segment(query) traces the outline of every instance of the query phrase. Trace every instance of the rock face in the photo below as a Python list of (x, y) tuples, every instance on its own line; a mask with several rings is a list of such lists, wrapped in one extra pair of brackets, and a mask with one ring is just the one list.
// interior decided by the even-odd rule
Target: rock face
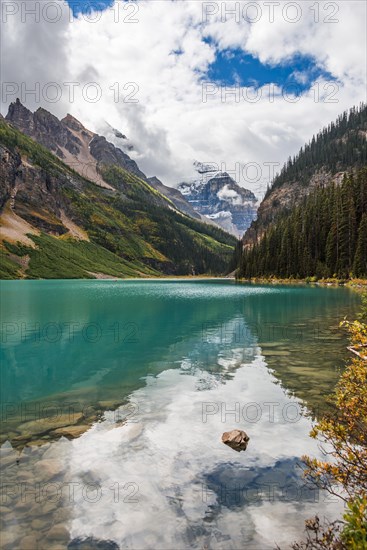
[(156, 177), (152, 177), (147, 180), (152, 187), (171, 200), (175, 205), (180, 210), (185, 213), (192, 217), (197, 219), (201, 219), (201, 216), (194, 209), (191, 204), (187, 201), (179, 190), (174, 188), (171, 188), (165, 185)]
[(126, 153), (133, 151), (136, 151), (135, 144), (124, 134), (120, 131), (112, 127), (109, 123), (105, 121), (103, 125), (99, 129), (99, 134), (105, 136), (107, 140)]
[[(69, 114), (60, 120), (42, 107), (32, 114), (17, 98), (16, 102), (10, 104), (6, 120), (18, 129), (51, 151), (82, 176), (105, 188), (113, 189), (102, 180), (99, 173), (99, 166), (104, 165), (109, 166), (113, 165), (118, 166), (142, 179), (170, 200), (182, 212), (196, 219), (202, 218), (177, 189), (166, 186), (156, 177), (148, 178), (139, 168), (137, 164), (123, 149), (132, 150), (133, 148), (126, 136), (111, 127), (107, 128), (108, 135), (111, 135), (113, 140), (121, 143), (115, 144), (107, 140), (104, 136), (96, 134), (85, 128), (79, 121)], [(0, 206), (4, 203), (4, 199), (0, 194)]]
[[(6, 202), (10, 199), (10, 206), (12, 211), (24, 220), (38, 229), (54, 235), (62, 235), (68, 231), (57, 217), (62, 208), (67, 208), (67, 203), (62, 193), (63, 188), (79, 188), (80, 182), (66, 174), (51, 174), (40, 168), (22, 160), (21, 155), (16, 151), (0, 145), (0, 176), (2, 184), (0, 188), (0, 208), (4, 207)], [(45, 211), (52, 212), (53, 216), (46, 216)]]
[(82, 142), (63, 122), (46, 110), (42, 108), (33, 113), (20, 103), (18, 98), (15, 103), (10, 104), (8, 113), (6, 116), (6, 120), (15, 126), (24, 133), (59, 156), (63, 160), (65, 157), (65, 149), (73, 155), (77, 155), (82, 147)]
[(190, 183), (186, 182), (181, 183), (178, 188), (185, 198), (192, 206), (195, 211), (203, 215), (227, 231), (241, 238), (256, 217), (257, 205), (257, 200), (254, 194), (250, 191), (238, 185), (232, 177), (226, 172), (218, 172), (214, 173), (209, 171), (209, 179), (204, 172), (200, 180), (196, 180)]
[(222, 442), (230, 447), (234, 450), (238, 452), (245, 451), (247, 447), (249, 439), (248, 435), (244, 431), (240, 430), (233, 430), (229, 432), (224, 432), (222, 436)]
[(15, 150), (13, 152), (1, 145), (0, 146), (0, 179), (1, 183), (0, 188), (0, 209), (2, 208), (11, 195), (12, 190), (15, 186), (15, 182), (18, 176), (18, 170), (21, 165), (21, 158), (19, 154)]
[(107, 141), (105, 137), (96, 135), (90, 143), (90, 154), (99, 162), (106, 165), (116, 165), (121, 167), (141, 178), (146, 180), (146, 177), (144, 173), (140, 171), (135, 161), (133, 160), (125, 153), (120, 149), (116, 148), (113, 144)]

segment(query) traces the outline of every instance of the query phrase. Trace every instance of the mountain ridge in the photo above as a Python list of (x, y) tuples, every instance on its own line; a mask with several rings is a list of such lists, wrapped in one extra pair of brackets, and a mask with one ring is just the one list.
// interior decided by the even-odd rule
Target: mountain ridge
[[(35, 119), (17, 103), (20, 115), (18, 125), (29, 125), (28, 133), (36, 132), (39, 140), (48, 144), (47, 148), (20, 131), (14, 123), (14, 112), (8, 119), (0, 118), (0, 164), (1, 250), (3, 258), (2, 277), (54, 278), (160, 276), (164, 274), (181, 275), (205, 273), (219, 274), (225, 271), (235, 240), (221, 230), (192, 218), (178, 209), (171, 200), (152, 187), (147, 181), (123, 167), (126, 160), (122, 152), (106, 142), (104, 138), (97, 139), (78, 121), (69, 115), (63, 123), (49, 113), (39, 110)], [(92, 142), (94, 156), (90, 155), (89, 146)], [(57, 130), (61, 133), (53, 139)], [(55, 130), (48, 127), (48, 121)], [(51, 148), (60, 155), (51, 152)]]
[[(185, 200), (177, 190), (164, 185), (158, 178), (153, 178), (150, 184), (149, 179), (140, 169), (137, 164), (128, 154), (104, 137), (85, 128), (83, 124), (70, 114), (60, 120), (47, 110), (40, 108), (33, 113), (29, 110), (18, 99), (13, 103), (11, 103), (5, 119), (21, 131), (54, 153), (82, 176), (105, 188), (114, 189), (105, 182), (98, 172), (97, 167), (98, 163), (109, 165), (117, 165), (138, 177), (154, 187), (157, 179), (157, 190), (168, 199), (181, 211), (197, 219), (203, 219), (191, 207), (189, 203)], [(125, 138), (121, 133), (111, 127), (114, 133)]]

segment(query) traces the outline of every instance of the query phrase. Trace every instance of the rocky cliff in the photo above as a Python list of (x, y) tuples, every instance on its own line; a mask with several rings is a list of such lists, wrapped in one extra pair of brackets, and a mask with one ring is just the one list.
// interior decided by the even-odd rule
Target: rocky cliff
[(257, 200), (254, 194), (250, 191), (238, 185), (232, 177), (226, 172), (213, 172), (211, 169), (205, 170), (200, 169), (201, 178), (190, 182), (184, 182), (179, 185), (179, 189), (187, 201), (192, 205), (193, 209), (219, 225), (237, 237), (242, 237), (244, 233), (256, 217), (257, 205)]

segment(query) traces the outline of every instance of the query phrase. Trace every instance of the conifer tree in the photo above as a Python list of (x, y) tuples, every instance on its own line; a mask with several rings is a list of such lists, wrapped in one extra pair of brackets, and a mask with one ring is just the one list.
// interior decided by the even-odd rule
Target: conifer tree
[(362, 277), (366, 276), (367, 272), (367, 213), (364, 213), (359, 227), (357, 244), (353, 267), (353, 272), (354, 276), (358, 277)]

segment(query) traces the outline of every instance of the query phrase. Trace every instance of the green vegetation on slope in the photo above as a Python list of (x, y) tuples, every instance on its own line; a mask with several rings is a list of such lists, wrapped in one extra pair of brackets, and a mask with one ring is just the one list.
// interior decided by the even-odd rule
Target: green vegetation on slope
[(70, 239), (59, 239), (42, 233), (40, 236), (28, 235), (38, 246), (35, 248), (23, 246), (4, 242), (8, 251), (21, 257), (28, 255), (30, 259), (27, 271), (27, 278), (35, 279), (42, 278), (46, 279), (89, 278), (94, 278), (92, 273), (101, 273), (115, 277), (135, 277), (140, 268), (140, 275), (151, 276), (159, 276), (158, 272), (142, 264), (127, 262), (104, 248), (89, 242)]
[(210, 273), (215, 274), (225, 272), (235, 244), (235, 238), (216, 227), (200, 222), (180, 213), (175, 208), (162, 206), (162, 196), (147, 184), (121, 168), (114, 166), (102, 172), (104, 180), (116, 187), (120, 191), (112, 196), (102, 192), (95, 185), (90, 185), (83, 196), (73, 190), (64, 190), (69, 199), (74, 216), (80, 225), (86, 229), (92, 241), (131, 262), (139, 260), (159, 271), (174, 274)]
[[(29, 266), (24, 268), (26, 277), (59, 278), (89, 277), (89, 272), (98, 272), (121, 277), (167, 274), (183, 275), (192, 274), (220, 274), (226, 271), (236, 239), (215, 226), (202, 223), (178, 212), (170, 201), (138, 177), (117, 166), (99, 166), (101, 177), (117, 191), (104, 189), (83, 178), (46, 149), (5, 122), (0, 120), (0, 144), (17, 153), (32, 163), (32, 168), (25, 168), (26, 181), (24, 186), (20, 184), (15, 203), (15, 212), (41, 231), (41, 237), (30, 236), (37, 245), (36, 250), (18, 250), (18, 257), (30, 257)], [(60, 219), (61, 206), (70, 219), (87, 233), (91, 242), (80, 241), (60, 235), (67, 232)], [(6, 260), (0, 272), (3, 278), (13, 278), (19, 275), (19, 267), (11, 256), (15, 251), (5, 250)], [(53, 237), (46, 233), (52, 231)]]
[(323, 169), (332, 173), (347, 170), (351, 167), (361, 168), (367, 164), (366, 134), (367, 130), (367, 107), (364, 103), (358, 108), (353, 107), (349, 112), (345, 111), (337, 120), (325, 128), (304, 147), (300, 151), (297, 156), (290, 158), (280, 173), (275, 179), (272, 186), (268, 191), (265, 198), (270, 194), (272, 190), (282, 186), (286, 182), (298, 181), (304, 185), (307, 185), (312, 175), (318, 170)]
[(45, 170), (50, 175), (58, 175), (60, 172), (73, 174), (74, 176), (79, 177), (77, 173), (60, 160), (57, 156), (52, 153), (47, 149), (9, 124), (4, 120), (0, 120), (0, 144), (6, 147), (12, 151), (16, 150), (35, 165)]
[(2, 250), (0, 250), (0, 279), (4, 280), (15, 279), (19, 278), (20, 274), (19, 265), (15, 262)]
[(347, 278), (351, 276), (362, 278), (367, 277), (367, 168), (345, 178), (342, 184), (318, 188), (309, 195), (300, 206), (280, 214), (276, 221), (264, 234), (260, 242), (242, 252), (238, 276), (247, 278), (273, 276), (282, 278), (315, 276), (319, 278), (326, 277)]

